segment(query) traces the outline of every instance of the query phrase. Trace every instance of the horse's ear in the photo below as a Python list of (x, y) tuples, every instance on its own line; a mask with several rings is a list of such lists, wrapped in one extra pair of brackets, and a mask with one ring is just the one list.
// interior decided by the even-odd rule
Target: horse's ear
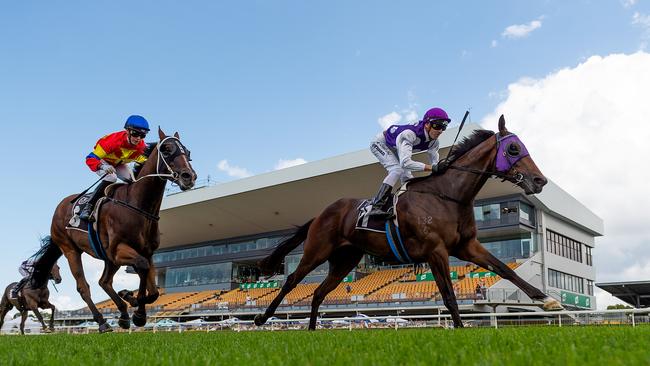
[(167, 137), (160, 127), (159, 125), (158, 131), (159, 137), (161, 141), (165, 138)]
[(177, 132), (175, 132), (174, 137), (177, 137), (175, 138), (180, 139), (179, 133)]
[(505, 119), (503, 114), (502, 114), (499, 119), (498, 126), (499, 132), (502, 136), (508, 134), (508, 132), (505, 125)]

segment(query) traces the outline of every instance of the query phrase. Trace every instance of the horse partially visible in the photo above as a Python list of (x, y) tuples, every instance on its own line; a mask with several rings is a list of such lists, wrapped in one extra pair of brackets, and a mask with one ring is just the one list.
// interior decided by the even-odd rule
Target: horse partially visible
[[(497, 134), (487, 130), (479, 130), (459, 144), (447, 161), (450, 166), (444, 172), (410, 180), (398, 200), (396, 207), (397, 218), (407, 257), (413, 263), (429, 263), (445, 305), (451, 314), (455, 327), (462, 327), (449, 269), (449, 255), (474, 263), (493, 272), (517, 286), (532, 299), (542, 301), (545, 310), (558, 310), (562, 308), (559, 302), (523, 280), (515, 272), (485, 249), (477, 239), (477, 229), (474, 216), (474, 199), (490, 176), (496, 176), (515, 184), (524, 190), (526, 194), (540, 193), (547, 180), (540, 171), (517, 136), (507, 131), (504, 117), (500, 116)], [(288, 276), (282, 288), (264, 313), (255, 316), (255, 325), (262, 325), (271, 317), (285, 296), (310, 272), (325, 261), (329, 261), (329, 272), (326, 278), (314, 291), (311, 309), (309, 330), (315, 329), (319, 306), (325, 298), (360, 261), (365, 252), (391, 261), (395, 258), (383, 233), (355, 229), (361, 199), (340, 199), (329, 206), (318, 216), (300, 227), (293, 236), (280, 244), (273, 253), (259, 263), (264, 275), (269, 275), (278, 272), (285, 256), (304, 241), (304, 253), (296, 270)]]
[[(60, 267), (55, 263), (49, 264), (53, 258), (59, 258), (61, 253), (57, 246), (48, 243), (45, 248), (44, 255), (34, 263), (34, 272), (30, 278), (28, 283), (22, 288), (17, 299), (11, 298), (10, 293), (16, 282), (10, 284), (6, 287), (0, 302), (0, 328), (1, 330), (6, 315), (8, 311), (15, 307), (21, 314), (20, 332), (24, 335), (24, 326), (29, 310), (34, 313), (42, 325), (43, 332), (54, 331), (54, 320), (55, 306), (49, 302), (49, 297), (48, 280), (52, 280), (57, 284), (61, 283)], [(38, 309), (51, 309), (51, 314), (48, 328), (45, 323), (43, 318)], [(51, 268), (48, 273), (42, 269), (46, 267)]]
[[(74, 196), (65, 197), (57, 207), (52, 220), (51, 231), (52, 242), (58, 246), (67, 259), (72, 273), (76, 281), (78, 291), (92, 313), (94, 319), (99, 325), (99, 332), (104, 333), (112, 330), (92, 300), (89, 286), (86, 280), (81, 260), (81, 253), (86, 253), (96, 258), (104, 260), (104, 269), (99, 283), (116, 305), (120, 313), (119, 326), (127, 330), (131, 325), (126, 301), (132, 306), (137, 308), (133, 314), (133, 323), (137, 326), (144, 326), (146, 322), (146, 305), (154, 302), (160, 294), (155, 284), (155, 269), (152, 257), (160, 242), (158, 217), (165, 190), (166, 181), (170, 180), (183, 190), (192, 189), (197, 176), (190, 163), (190, 152), (181, 142), (178, 133), (173, 136), (168, 136), (159, 128), (158, 133), (160, 141), (156, 144), (134, 183), (109, 186), (107, 200), (99, 209), (97, 224), (102, 245), (100, 252), (105, 252), (105, 259), (91, 247), (88, 233), (66, 227), (73, 216)], [(137, 298), (127, 291), (116, 292), (112, 286), (113, 277), (121, 266), (132, 266), (140, 278)]]

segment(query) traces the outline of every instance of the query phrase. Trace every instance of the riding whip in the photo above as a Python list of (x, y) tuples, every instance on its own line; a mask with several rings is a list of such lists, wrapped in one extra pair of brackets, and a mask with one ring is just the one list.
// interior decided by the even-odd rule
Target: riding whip
[(74, 203), (75, 201), (86, 193), (94, 186), (105, 177), (110, 173), (106, 173), (103, 175), (96, 181), (90, 186), (72, 199), (70, 203)]
[(53, 279), (52, 281), (51, 279), (52, 285), (58, 294), (58, 287), (57, 289), (56, 284)]
[(446, 158), (444, 159), (446, 160), (450, 157), (453, 151), (457, 138), (458, 138), (461, 131), (467, 118), (469, 115), (469, 111), (468, 109), (465, 113), (461, 123), (458, 130), (457, 134)]

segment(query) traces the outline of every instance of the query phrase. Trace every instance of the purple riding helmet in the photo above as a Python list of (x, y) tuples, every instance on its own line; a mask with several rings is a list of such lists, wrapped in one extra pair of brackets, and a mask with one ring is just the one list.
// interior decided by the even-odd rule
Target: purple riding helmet
[(426, 122), (430, 122), (443, 120), (447, 122), (448, 124), (450, 121), (448, 114), (441, 108), (435, 107), (430, 109), (425, 113), (425, 114), (422, 120), (422, 121)]
[(510, 134), (505, 136), (501, 136), (497, 134), (497, 144), (498, 144), (496, 160), (496, 170), (499, 172), (505, 173), (511, 169), (518, 161), (527, 156), (530, 156), (528, 150), (518, 137), (514, 134)]

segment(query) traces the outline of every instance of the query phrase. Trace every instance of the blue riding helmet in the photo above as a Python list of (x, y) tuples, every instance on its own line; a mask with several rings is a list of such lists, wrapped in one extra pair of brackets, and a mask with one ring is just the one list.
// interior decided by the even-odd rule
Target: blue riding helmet
[(144, 117), (137, 115), (132, 115), (127, 118), (127, 119), (125, 123), (124, 128), (129, 128), (139, 130), (149, 131), (149, 125), (147, 121)]

